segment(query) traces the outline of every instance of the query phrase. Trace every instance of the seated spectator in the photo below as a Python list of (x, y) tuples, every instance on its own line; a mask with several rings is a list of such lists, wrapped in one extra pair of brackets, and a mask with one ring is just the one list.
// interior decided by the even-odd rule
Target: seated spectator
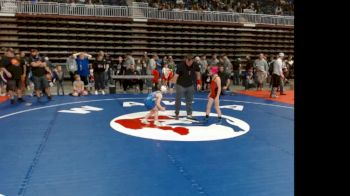
[[(143, 89), (143, 85), (144, 83), (143, 79), (125, 79), (123, 83), (123, 88), (125, 92), (128, 88), (129, 88), (135, 85), (139, 85), (138, 86), (137, 90), (138, 88), (142, 93)], [(136, 70), (134, 65), (130, 65), (130, 67), (126, 70), (125, 75), (141, 75), (141, 73), (140, 72)]]
[(253, 70), (252, 68), (248, 70), (247, 71), (245, 78), (245, 90), (249, 90), (250, 88), (254, 88), (256, 87), (254, 79)]
[(73, 91), (72, 96), (84, 96), (88, 95), (88, 92), (85, 90), (83, 81), (81, 81), (81, 77), (79, 75), (75, 75), (75, 81), (73, 83)]
[(283, 11), (281, 6), (279, 4), (275, 9), (275, 15), (283, 15)]

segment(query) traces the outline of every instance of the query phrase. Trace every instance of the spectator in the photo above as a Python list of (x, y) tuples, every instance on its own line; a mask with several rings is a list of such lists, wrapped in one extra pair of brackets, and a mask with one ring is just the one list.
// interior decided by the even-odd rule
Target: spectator
[(217, 60), (217, 55), (215, 54), (213, 54), (211, 59), (208, 60), (208, 65), (210, 66), (214, 66), (218, 64), (219, 62), (218, 58)]
[(240, 2), (236, 2), (238, 3), (234, 6), (233, 11), (237, 13), (242, 13), (243, 11), (243, 10), (242, 6)]
[(10, 64), (5, 68), (6, 67), (2, 67), (2, 71), (5, 73), (7, 82), (7, 90), (9, 94), (11, 104), (13, 104), (16, 102), (15, 97), (15, 93), (17, 93), (18, 99), (19, 102), (23, 102), (21, 86), (22, 86), (21, 77), (22, 74), (23, 76), (24, 71), (23, 67), (24, 65), (25, 64), (21, 65), (20, 59), (16, 57), (14, 57), (10, 59)]
[(105, 58), (104, 60), (102, 54), (99, 54), (96, 59), (92, 66), (93, 70), (95, 85), (95, 95), (98, 95), (98, 91), (100, 91), (102, 95), (105, 95), (104, 88), (105, 90), (105, 71), (107, 66)]
[(84, 83), (85, 82), (81, 81), (81, 77), (77, 74), (75, 76), (75, 81), (73, 83), (73, 91), (72, 96), (84, 96), (88, 95), (88, 92), (85, 90)]
[(131, 67), (135, 68), (135, 61), (131, 54), (127, 54), (125, 58), (124, 65), (125, 68), (126, 66), (126, 70), (131, 68)]
[[(272, 78), (271, 79), (272, 85), (270, 97), (273, 98), (279, 97), (276, 95), (276, 91), (279, 86), (280, 88), (281, 83), (281, 79), (282, 81), (284, 78), (283, 72), (282, 70), (282, 66), (283, 62), (282, 60), (284, 56), (284, 53), (279, 53), (276, 60), (274, 61), (273, 66)], [(282, 88), (281, 91), (281, 95), (285, 95), (283, 92)]]
[(265, 59), (263, 54), (261, 53), (259, 56), (259, 58), (255, 60), (254, 65), (253, 65), (255, 70), (256, 70), (257, 88), (258, 92), (259, 90), (261, 91), (263, 87), (263, 84), (267, 77), (268, 67), (268, 65)]
[(283, 11), (281, 6), (279, 4), (277, 7), (276, 5), (275, 11), (275, 15), (283, 15)]
[(170, 70), (174, 73), (175, 73), (176, 69), (176, 65), (172, 57), (173, 56), (168, 56), (168, 65)]
[[(135, 85), (138, 85), (137, 89), (139, 89), (142, 93), (143, 89), (143, 85), (144, 83), (142, 79), (125, 79), (123, 85), (124, 91), (128, 90), (126, 89)], [(128, 69), (126, 70), (125, 75), (129, 75), (127, 76), (134, 75), (138, 75), (142, 74), (140, 72), (136, 70), (134, 65), (130, 65)]]
[(56, 65), (56, 67), (53, 71), (53, 80), (56, 85), (57, 89), (57, 94), (58, 96), (61, 88), (62, 94), (63, 95), (65, 95), (64, 90), (63, 84), (64, 78), (64, 73), (62, 69), (62, 66), (60, 65)]
[(169, 83), (173, 76), (173, 72), (172, 71), (168, 66), (168, 64), (165, 64), (162, 70), (163, 75), (162, 77), (162, 81), (163, 85), (167, 86), (168, 88), (169, 84)]
[(229, 59), (227, 55), (225, 53), (222, 57), (223, 61), (223, 65), (225, 69), (225, 72), (230, 73), (232, 73), (232, 64)]
[[(122, 56), (119, 56), (117, 61), (115, 61), (117, 62), (113, 64), (112, 71), (112, 75), (124, 75), (125, 71), (126, 71), (126, 67), (123, 66), (124, 64)], [(122, 87), (122, 82), (123, 80), (121, 79), (116, 80), (119, 81), (120, 87)]]
[(89, 67), (89, 59), (93, 58), (92, 57), (91, 55), (86, 53), (87, 52), (80, 52), (72, 55), (76, 58), (77, 66), (77, 74), (79, 74), (81, 78), (81, 79), (84, 83), (84, 85), (88, 85), (88, 81)]
[(250, 90), (248, 89), (252, 88), (256, 87), (254, 79), (253, 70), (252, 68), (251, 68), (247, 70), (245, 77), (245, 90)]
[(287, 68), (289, 71), (288, 78), (286, 79), (293, 79), (294, 77), (294, 63), (293, 56), (289, 56), (287, 63)]
[(239, 85), (240, 83), (240, 69), (242, 65), (241, 64), (241, 60), (242, 59), (238, 58), (234, 60), (233, 65), (233, 78), (232, 76), (233, 84), (235, 85)]
[(92, 67), (92, 65), (89, 70), (88, 79), (88, 84), (87, 89), (88, 87), (88, 92), (92, 92), (94, 87), (95, 87), (94, 71)]
[(221, 95), (225, 95), (225, 92), (228, 91), (229, 91), (229, 87), (231, 82), (230, 81), (230, 76), (225, 70), (225, 66), (222, 64), (219, 65), (219, 69), (218, 76), (220, 77), (221, 81)]
[(77, 68), (78, 70), (76, 58), (73, 53), (72, 55), (69, 56), (66, 60), (66, 68), (69, 73), (71, 82), (73, 83), (75, 81), (74, 77), (77, 73)]
[(29, 61), (29, 62), (31, 66), (33, 76), (34, 88), (38, 101), (40, 100), (40, 92), (44, 90), (48, 98), (48, 100), (52, 100), (51, 93), (49, 87), (48, 79), (46, 75), (46, 73), (52, 74), (51, 73), (51, 71), (47, 66), (43, 57), (39, 55), (39, 53), (36, 49), (32, 49), (31, 51), (31, 55)]

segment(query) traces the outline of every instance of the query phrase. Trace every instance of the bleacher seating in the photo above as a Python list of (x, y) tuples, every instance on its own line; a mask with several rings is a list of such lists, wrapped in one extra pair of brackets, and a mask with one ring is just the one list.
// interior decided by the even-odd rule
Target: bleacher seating
[(120, 55), (124, 55), (130, 52), (137, 58), (141, 57), (146, 50), (150, 54), (156, 53), (161, 57), (165, 55), (172, 55), (175, 61), (179, 62), (186, 54), (199, 55), (205, 54), (209, 56), (214, 53), (219, 54), (226, 53), (231, 60), (234, 56), (243, 58), (247, 55), (256, 56), (263, 51), (268, 55), (283, 52), (287, 55), (294, 54), (294, 26), (288, 26), (268, 25), (258, 24), (251, 26), (245, 26), (241, 23), (219, 23), (180, 21), (171, 21), (150, 19), (146, 22), (133, 22), (132, 18), (121, 18), (66, 16), (57, 15), (53, 16), (47, 15), (40, 15), (16, 14), (16, 17), (0, 17), (0, 39), (1, 43), (0, 48), (5, 47), (10, 47), (27, 52), (32, 48), (37, 48), (42, 53), (48, 55), (53, 63), (58, 63), (63, 64), (68, 56), (74, 51), (85, 51), (93, 55), (102, 50), (108, 53), (115, 59)]

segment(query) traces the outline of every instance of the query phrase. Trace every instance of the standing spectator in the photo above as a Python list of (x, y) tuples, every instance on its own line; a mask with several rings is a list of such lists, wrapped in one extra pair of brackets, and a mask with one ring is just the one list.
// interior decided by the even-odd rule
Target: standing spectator
[[(123, 66), (124, 64), (122, 56), (119, 56), (117, 61), (113, 64), (112, 71), (112, 75), (124, 75), (125, 71), (126, 71), (126, 67)], [(122, 86), (122, 84), (123, 80), (121, 79), (117, 79), (117, 82), (118, 80), (121, 88)]]
[(89, 59), (93, 58), (92, 57), (91, 55), (86, 53), (87, 52), (80, 52), (72, 55), (76, 58), (77, 66), (77, 74), (79, 74), (81, 78), (81, 79), (84, 83), (84, 85), (88, 85), (88, 81), (89, 67)]
[(268, 73), (269, 73), (268, 80), (270, 84), (270, 87), (272, 87), (272, 82), (271, 80), (273, 72), (273, 66), (275, 59), (274, 55), (271, 55), (268, 63), (269, 68)]
[(230, 76), (225, 70), (225, 66), (222, 64), (219, 65), (219, 69), (218, 76), (220, 77), (221, 83), (221, 95), (225, 95), (225, 92), (228, 91), (229, 91), (229, 87), (231, 82), (230, 81)]
[(169, 70), (170, 68), (172, 72), (175, 73), (176, 69), (176, 65), (172, 57), (173, 56), (168, 56), (168, 62)]
[[(193, 65), (195, 67), (199, 67), (197, 68), (201, 69), (200, 59), (199, 56), (197, 56), (194, 58)], [(193, 78), (193, 86), (195, 91), (197, 92), (198, 90), (197, 89), (196, 78)]]
[(50, 70), (53, 70), (55, 67), (53, 63), (52, 65), (52, 63), (49, 59), (49, 57), (45, 56), (44, 59), (47, 66)]
[(29, 83), (28, 79), (29, 75), (30, 71), (31, 73), (31, 68), (28, 62), (29, 62), (29, 60), (24, 51), (21, 51), (20, 54), (21, 61), (24, 61), (25, 67), (24, 66), (25, 71), (23, 81), (24, 86), (22, 86), (22, 93), (25, 94), (27, 88)]
[(124, 67), (126, 67), (126, 69), (130, 69), (131, 67), (135, 68), (135, 61), (131, 54), (130, 53), (126, 55), (124, 63)]
[(3, 66), (2, 70), (5, 74), (7, 78), (6, 77), (7, 83), (7, 90), (9, 94), (10, 98), (11, 104), (14, 104), (16, 102), (15, 97), (15, 93), (17, 93), (18, 99), (19, 102), (23, 102), (21, 86), (22, 86), (21, 78), (21, 74), (22, 76), (24, 71), (23, 67), (24, 65), (23, 63), (21, 66), (20, 59), (16, 57), (14, 57), (10, 59), (10, 63), (5, 69)]
[[(154, 75), (159, 75), (159, 72), (155, 73), (157, 72), (154, 71), (156, 67), (156, 64), (155, 59), (157, 59), (157, 55), (154, 54), (149, 60), (147, 64), (147, 75), (151, 75), (156, 76)], [(152, 86), (152, 91), (154, 91), (158, 89), (154, 88), (155, 84), (156, 84), (154, 80), (155, 78), (151, 79), (147, 79), (146, 82), (146, 83), (148, 87)]]
[(208, 60), (208, 65), (212, 66), (216, 66), (219, 62), (218, 58), (217, 60), (217, 55), (215, 54), (213, 54), (211, 59)]
[(289, 70), (288, 78), (286, 79), (293, 79), (294, 77), (294, 65), (293, 56), (289, 56), (287, 63), (286, 61), (287, 65), (287, 69)]
[(161, 59), (157, 57), (155, 60), (156, 64), (156, 68), (159, 73), (161, 79), (162, 75), (162, 59)]
[(156, 67), (156, 61), (158, 58), (158, 56), (157, 55), (153, 55), (150, 59), (148, 63), (148, 68), (149, 66), (148, 70), (154, 70)]
[(1, 66), (0, 64), (0, 96), (5, 96), (6, 94), (6, 87), (7, 79), (6, 81), (5, 76), (6, 74), (4, 72), (2, 67)]
[[(270, 97), (273, 98), (279, 97), (276, 94), (276, 90), (281, 84), (281, 80), (285, 79), (284, 78), (283, 72), (282, 70), (282, 66), (283, 62), (282, 60), (284, 56), (284, 53), (279, 53), (277, 58), (274, 62), (273, 67), (272, 77), (271, 79), (272, 85)], [(282, 90), (281, 92), (280, 92), (282, 96), (284, 94)]]
[(40, 92), (44, 90), (48, 98), (48, 101), (52, 99), (50, 90), (48, 80), (46, 76), (46, 73), (50, 73), (51, 75), (51, 71), (47, 66), (43, 57), (39, 55), (39, 54), (38, 50), (34, 49), (31, 50), (31, 55), (29, 61), (32, 70), (34, 87), (35, 93), (39, 102), (40, 98)]
[(60, 65), (56, 65), (56, 67), (53, 71), (53, 80), (56, 85), (57, 89), (57, 94), (58, 96), (61, 88), (62, 94), (63, 95), (65, 95), (64, 90), (63, 84), (64, 78), (64, 73), (62, 69), (62, 66)]
[(261, 91), (263, 87), (263, 84), (267, 77), (268, 65), (266, 60), (265, 59), (263, 53), (259, 54), (259, 58), (254, 61), (254, 65), (253, 66), (256, 71), (257, 84), (257, 88), (258, 92), (259, 90)]
[(74, 54), (70, 55), (66, 60), (66, 68), (69, 73), (71, 82), (73, 83), (75, 81), (74, 77), (76, 73), (77, 75), (77, 69), (78, 69), (77, 65), (76, 56), (74, 56)]
[(162, 77), (162, 81), (163, 85), (167, 86), (168, 88), (169, 84), (169, 83), (173, 76), (173, 73), (171, 69), (169, 69), (168, 64), (164, 64), (164, 66), (162, 70), (163, 75)]
[(224, 69), (225, 67), (225, 72), (230, 73), (228, 74), (232, 73), (232, 62), (231, 64), (230, 60), (226, 54), (225, 53), (222, 57), (223, 63)]
[(233, 68), (233, 78), (232, 76), (233, 84), (235, 85), (239, 85), (240, 83), (240, 69), (242, 65), (241, 64), (241, 60), (242, 59), (238, 58), (234, 60), (232, 70)]
[(197, 86), (197, 90), (200, 90), (201, 84), (200, 70), (198, 66), (198, 64), (194, 64), (193, 61), (193, 57), (189, 55), (184, 59), (183, 63), (178, 65), (175, 76), (174, 75), (173, 80), (176, 84), (176, 92), (175, 111), (176, 119), (179, 119), (179, 115), (181, 103), (181, 99), (184, 95), (186, 102), (186, 104), (187, 118), (191, 119), (195, 119), (192, 115), (192, 104), (194, 93), (193, 82), (195, 78), (196, 80)]
[(286, 62), (282, 60), (282, 72), (284, 77), (282, 79), (281, 77), (280, 88), (276, 90), (279, 91), (280, 91), (280, 95), (287, 95), (284, 92), (284, 86), (287, 79), (287, 77), (288, 71), (286, 66)]
[(94, 77), (95, 83), (95, 95), (98, 95), (98, 91), (101, 91), (101, 94), (104, 95), (105, 95), (104, 88), (105, 90), (105, 72), (107, 65), (105, 59), (104, 60), (102, 54), (99, 54), (96, 59), (92, 66), (93, 70)]
[(203, 84), (201, 88), (202, 92), (204, 90), (205, 82), (205, 81), (207, 77), (206, 71), (208, 66), (207, 59), (206, 61), (206, 57), (207, 56), (203, 55), (200, 57), (199, 66), (200, 64), (200, 69), (202, 84)]

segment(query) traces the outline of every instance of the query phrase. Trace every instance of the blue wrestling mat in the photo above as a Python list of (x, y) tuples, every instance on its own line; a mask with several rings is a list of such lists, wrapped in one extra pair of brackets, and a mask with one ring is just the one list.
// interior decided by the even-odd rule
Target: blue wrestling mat
[(140, 119), (148, 112), (142, 103), (147, 95), (120, 94), (114, 95), (78, 97), (56, 96), (49, 102), (43, 97), (39, 103), (36, 98), (26, 97), (27, 103), (11, 105), (8, 101), (0, 105), (0, 195), (10, 196), (15, 195), (40, 196), (85, 196), (89, 195), (108, 196), (189, 196), (200, 195), (223, 196), (294, 196), (294, 106), (242, 95), (230, 96), (222, 96), (220, 104), (224, 119), (221, 124), (217, 124), (217, 116), (213, 107), (209, 122), (203, 122), (207, 100), (207, 94), (196, 94), (193, 105), (193, 116), (198, 119), (186, 119), (185, 105), (182, 108), (179, 121), (174, 119), (174, 96), (166, 95), (162, 103), (167, 110), (159, 113), (162, 126), (156, 128), (151, 120), (150, 125), (141, 124)]

